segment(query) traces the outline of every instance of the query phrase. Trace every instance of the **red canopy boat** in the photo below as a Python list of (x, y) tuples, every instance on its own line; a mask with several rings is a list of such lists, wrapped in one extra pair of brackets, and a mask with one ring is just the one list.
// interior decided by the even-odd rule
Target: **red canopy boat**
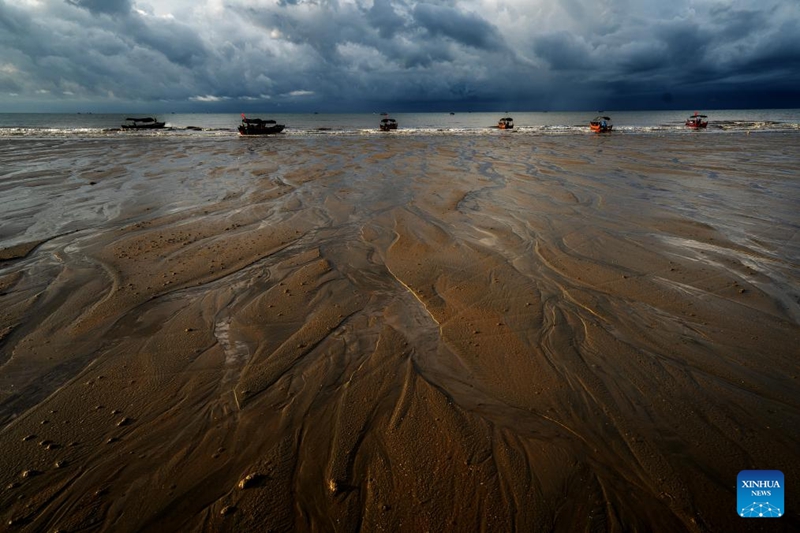
[(695, 129), (702, 128), (706, 128), (708, 124), (707, 115), (702, 115), (696, 112), (686, 120), (685, 125), (688, 127)]
[(608, 132), (612, 131), (613, 125), (611, 122), (611, 118), (607, 116), (598, 116), (590, 122), (590, 127), (592, 131), (597, 133)]

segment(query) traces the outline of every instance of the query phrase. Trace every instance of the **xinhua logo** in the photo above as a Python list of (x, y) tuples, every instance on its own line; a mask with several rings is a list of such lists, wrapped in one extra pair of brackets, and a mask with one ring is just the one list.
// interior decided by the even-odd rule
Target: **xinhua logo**
[(784, 476), (782, 472), (777, 470), (744, 470), (738, 473), (737, 484), (737, 510), (740, 517), (747, 518), (777, 518), (784, 515)]

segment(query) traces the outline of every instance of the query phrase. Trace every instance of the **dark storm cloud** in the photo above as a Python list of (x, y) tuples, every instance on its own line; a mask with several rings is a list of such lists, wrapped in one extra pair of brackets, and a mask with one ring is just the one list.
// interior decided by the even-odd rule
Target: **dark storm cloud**
[(499, 50), (503, 45), (502, 36), (494, 26), (476, 14), (462, 12), (455, 8), (446, 6), (439, 6), (431, 4), (417, 4), (413, 11), (414, 17), (420, 26), (434, 36), (445, 36), (467, 46), (490, 50)]
[[(782, 15), (774, 9), (736, 9), (728, 5), (713, 5), (707, 14), (693, 14), (682, 17), (668, 17), (646, 21), (634, 18), (627, 24), (600, 24), (591, 31), (581, 35), (565, 31), (546, 33), (533, 38), (532, 50), (537, 57), (546, 62), (548, 70), (555, 76), (554, 83), (581, 89), (588, 94), (593, 86), (595, 96), (601, 101), (613, 101), (617, 105), (690, 105), (704, 93), (721, 100), (725, 94), (726, 102), (734, 102), (739, 92), (744, 105), (768, 105), (770, 90), (782, 91), (800, 82), (797, 10), (785, 9)], [(765, 98), (757, 98), (759, 87)]]
[(796, 3), (779, 0), (741, 0), (712, 3), (614, 0), (504, 0), (427, 0), (231, 0), (204, 2), (173, 0), (0, 0), (0, 109), (14, 108), (22, 100), (38, 103), (104, 101), (111, 105), (163, 102), (167, 105), (241, 106), (248, 103), (298, 109), (337, 110), (401, 106), (423, 109), (433, 106), (448, 108), (457, 103), (540, 108), (544, 106), (608, 108), (608, 102), (643, 106), (684, 105), (708, 94), (718, 101), (757, 100), (757, 95), (780, 94), (783, 102), (794, 100), (800, 81), (800, 12)]
[(0, 1), (0, 27), (4, 29), (0, 36), (0, 42), (4, 42), (11, 43), (13, 35), (17, 35), (30, 18), (23, 12), (13, 8)]
[(281, 38), (296, 44), (309, 46), (322, 57), (332, 60), (336, 52), (338, 43), (363, 41), (372, 30), (364, 25), (361, 14), (352, 9), (341, 9), (334, 7), (317, 7), (308, 10), (308, 5), (317, 6), (301, 0), (281, 3), (279, 8), (250, 6), (244, 9), (237, 10), (240, 17), (263, 28), (265, 33), (275, 30), (281, 31)]
[(684, 22), (674, 23), (670, 22), (654, 29), (654, 40), (658, 45), (662, 45), (663, 53), (660, 58), (661, 66), (680, 67), (690, 65), (695, 62), (701, 62), (705, 60), (706, 49), (713, 44), (709, 39), (709, 34), (696, 24)]
[(171, 63), (185, 67), (198, 67), (202, 68), (207, 57), (204, 43), (192, 28), (174, 21), (167, 20), (146, 24), (139, 20), (134, 20), (120, 27), (131, 47), (142, 46), (163, 55)]
[(98, 13), (117, 15), (123, 15), (129, 13), (132, 7), (131, 0), (64, 0), (69, 4), (86, 9), (93, 13), (100, 14)]
[(397, 14), (390, 0), (375, 0), (372, 7), (367, 12), (367, 20), (373, 28), (377, 29), (381, 38), (386, 39), (390, 39), (396, 35), (404, 27), (405, 23), (404, 19)]
[(767, 22), (766, 14), (759, 11), (751, 10), (736, 9), (731, 6), (718, 4), (711, 7), (709, 12), (710, 18), (706, 26), (712, 26), (716, 27), (715, 35), (719, 38), (726, 40), (736, 40), (762, 30)]
[[(403, 2), (379, 1), (368, 7), (334, 4), (311, 11), (288, 5), (276, 10), (251, 6), (239, 11), (241, 17), (257, 23), (266, 33), (273, 29), (279, 31), (281, 39), (302, 47), (303, 62), (312, 65), (315, 76), (312, 80), (283, 79), (276, 83), (303, 85), (318, 94), (325, 90), (329, 96), (342, 100), (365, 100), (378, 96), (403, 100), (426, 99), (434, 95), (438, 98), (454, 98), (450, 86), (466, 77), (474, 77), (474, 68), (455, 64), (461, 55), (475, 54), (475, 47), (498, 48), (497, 32), (484, 21), (473, 15), (449, 9), (442, 11), (452, 21), (444, 23), (434, 21), (431, 15), (437, 13), (425, 7), (420, 11), (413, 11)], [(469, 43), (469, 51), (460, 50), (465, 41)], [(454, 21), (464, 25), (460, 30), (451, 25)]]
[[(187, 69), (204, 63), (205, 57), (203, 42), (197, 38), (193, 30), (173, 20), (153, 20), (146, 24), (138, 17), (121, 17), (98, 24), (94, 12), (70, 6), (61, 11), (56, 30), (24, 12), (0, 3), (0, 25), (12, 30), (7, 36), (0, 38), (0, 48), (11, 48), (7, 54), (0, 53), (0, 84), (3, 79), (3, 68), (14, 72), (18, 86), (32, 94), (67, 95), (85, 94), (96, 97), (112, 97), (136, 100), (180, 96), (180, 91), (176, 89)], [(3, 65), (3, 60), (14, 62)]]
[(593, 51), (589, 45), (578, 37), (565, 31), (543, 35), (534, 40), (534, 51), (538, 57), (546, 61), (553, 71), (565, 71), (588, 68), (593, 65)]
[[(767, 75), (772, 72), (792, 72), (796, 81), (800, 70), (800, 23), (799, 19), (787, 19), (772, 27), (762, 28), (761, 32), (755, 37), (751, 34), (741, 32), (742, 38), (734, 41), (737, 45), (730, 55), (724, 58), (723, 64), (727, 69), (729, 74), (744, 73), (754, 75)], [(736, 23), (731, 23), (738, 27), (738, 20), (750, 16), (749, 12), (736, 18)], [(725, 26), (726, 30), (730, 30), (730, 26)]]

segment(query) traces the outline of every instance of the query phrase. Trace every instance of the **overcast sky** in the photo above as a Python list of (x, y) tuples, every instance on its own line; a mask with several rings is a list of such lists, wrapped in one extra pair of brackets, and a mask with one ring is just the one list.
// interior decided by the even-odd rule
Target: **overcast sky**
[(551, 110), (767, 107), (800, 107), (800, 0), (432, 0), (425, 2), (410, 0), (0, 0), (0, 111), (276, 111), (438, 111)]

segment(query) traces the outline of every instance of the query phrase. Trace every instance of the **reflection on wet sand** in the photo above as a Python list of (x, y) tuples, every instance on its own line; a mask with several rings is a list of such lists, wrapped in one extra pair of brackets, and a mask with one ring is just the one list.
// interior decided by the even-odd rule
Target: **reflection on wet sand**
[[(11, 141), (0, 147), (6, 247), (0, 254), (0, 471), (2, 520), (10, 526), (31, 530), (192, 531), (378, 530), (405, 531), (745, 530), (735, 513), (735, 479), (740, 469), (780, 469), (790, 481), (800, 476), (800, 396), (797, 379), (800, 325), (797, 153), (794, 135), (710, 138), (604, 137), (485, 137), (185, 140)], [(787, 509), (798, 507), (798, 492), (787, 491)], [(800, 527), (790, 513), (778, 527)]]

